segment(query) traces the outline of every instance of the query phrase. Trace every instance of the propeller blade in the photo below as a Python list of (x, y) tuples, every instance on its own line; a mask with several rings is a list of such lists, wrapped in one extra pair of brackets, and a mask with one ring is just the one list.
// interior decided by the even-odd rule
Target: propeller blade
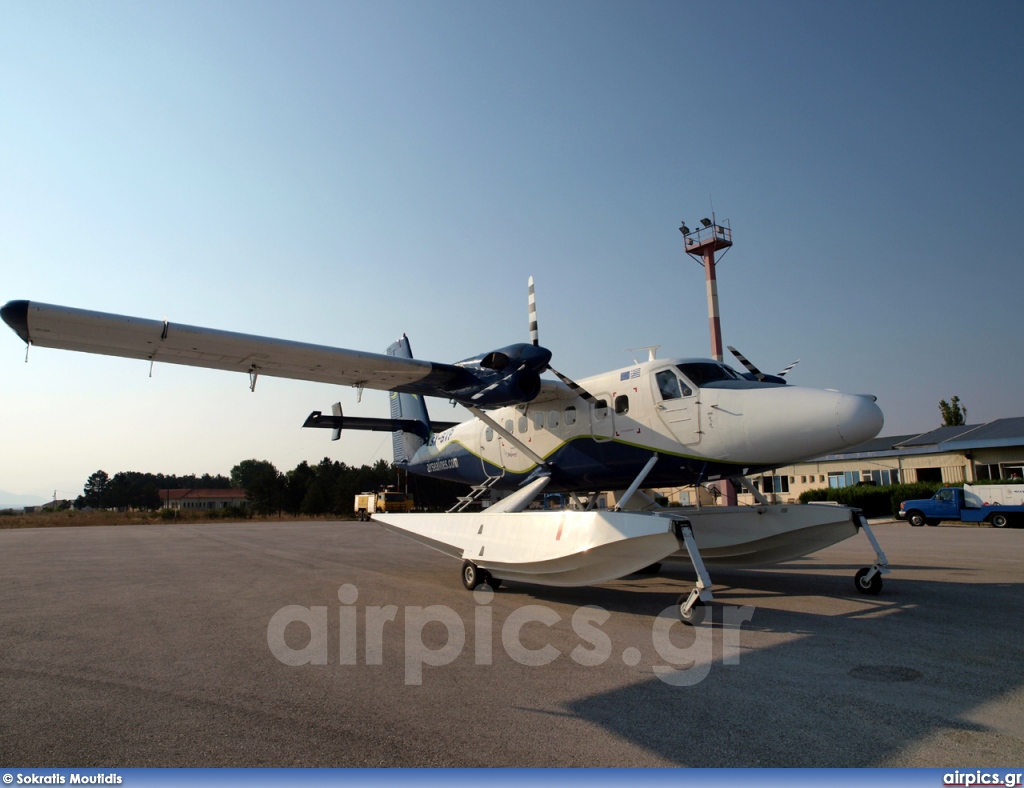
[(777, 373), (779, 377), (783, 377), (799, 363), (801, 359), (797, 359), (797, 360), (793, 362), (786, 367), (781, 371)]
[[(530, 275), (528, 283), (529, 325), (531, 339), (533, 346), (539, 346), (539, 336), (534, 279)], [(554, 374), (578, 396), (593, 406), (597, 403), (597, 399), (572, 379), (562, 374), (548, 364), (546, 368)]]
[(764, 381), (765, 375), (759, 369), (737, 350), (732, 346), (727, 346), (729, 351), (737, 358), (744, 367), (760, 381)]
[(531, 341), (534, 346), (539, 346), (539, 336), (537, 316), (534, 280), (530, 275), (528, 282), (529, 325)]
[(570, 378), (560, 373), (548, 364), (548, 369), (554, 374), (578, 396), (590, 404), (594, 406), (597, 402), (596, 398)]

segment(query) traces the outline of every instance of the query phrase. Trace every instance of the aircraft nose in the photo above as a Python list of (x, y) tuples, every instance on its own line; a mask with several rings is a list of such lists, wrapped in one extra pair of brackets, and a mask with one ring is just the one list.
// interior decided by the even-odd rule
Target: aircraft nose
[(855, 446), (873, 438), (881, 431), (884, 421), (884, 417), (873, 396), (863, 395), (844, 394), (836, 404), (836, 425), (840, 437), (847, 446)]

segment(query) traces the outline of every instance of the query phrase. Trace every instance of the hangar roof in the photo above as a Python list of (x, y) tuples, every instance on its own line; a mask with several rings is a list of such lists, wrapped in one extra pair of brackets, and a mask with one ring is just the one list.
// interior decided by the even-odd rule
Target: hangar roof
[(946, 426), (915, 436), (908, 440), (903, 441), (898, 444), (901, 446), (914, 446), (933, 445), (950, 441), (955, 439), (968, 432), (975, 430), (984, 425), (962, 425), (958, 426)]
[(866, 456), (905, 455), (1008, 446), (1024, 446), (1024, 417), (1010, 417), (983, 424), (943, 427), (916, 435), (882, 436), (841, 452), (815, 458), (817, 461), (861, 458)]

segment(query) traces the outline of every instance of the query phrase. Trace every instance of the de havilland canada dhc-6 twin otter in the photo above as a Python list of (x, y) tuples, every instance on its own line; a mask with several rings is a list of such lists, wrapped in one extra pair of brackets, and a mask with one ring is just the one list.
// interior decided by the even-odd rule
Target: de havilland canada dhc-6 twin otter
[[(772, 505), (747, 479), (751, 475), (855, 446), (877, 436), (884, 419), (874, 397), (787, 385), (782, 377), (764, 375), (743, 358), (748, 375), (712, 359), (650, 359), (575, 382), (550, 367), (552, 352), (539, 344), (533, 280), (529, 279), (530, 343), (513, 344), (452, 364), (416, 360), (404, 334), (383, 355), (25, 301), (10, 301), (0, 311), (3, 320), (29, 345), (248, 373), (252, 389), (261, 375), (390, 391), (391, 418), (349, 417), (335, 403), (332, 416), (313, 411), (303, 426), (332, 428), (337, 441), (343, 428), (393, 432), (395, 463), (412, 473), (469, 483), (474, 490), (448, 513), (376, 513), (375, 522), (462, 561), (462, 581), (470, 590), (482, 583), (496, 589), (503, 580), (558, 586), (590, 585), (628, 576), (673, 556), (691, 561), (697, 576), (695, 588), (679, 597), (679, 616), (688, 623), (703, 619), (702, 605), (713, 598), (707, 566), (756, 566), (803, 557), (866, 530), (876, 554), (876, 563), (857, 572), (855, 584), (863, 594), (878, 594), (888, 561), (859, 510), (826, 505)], [(733, 479), (755, 495), (757, 506), (663, 507), (641, 489), (705, 484)], [(474, 417), (460, 424), (431, 422), (423, 399), (430, 395), (465, 406)], [(562, 511), (527, 510), (541, 491), (570, 493), (576, 506)], [(468, 505), (493, 490), (509, 493), (481, 511), (467, 511)], [(613, 510), (594, 508), (600, 491), (617, 492)], [(540, 378), (550, 370), (559, 380)]]

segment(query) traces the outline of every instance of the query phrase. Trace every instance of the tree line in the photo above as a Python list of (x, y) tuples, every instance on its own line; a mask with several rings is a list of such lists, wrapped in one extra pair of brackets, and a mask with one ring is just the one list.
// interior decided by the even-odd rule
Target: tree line
[(89, 476), (80, 495), (74, 503), (75, 508), (154, 510), (161, 508), (167, 489), (244, 489), (251, 510), (259, 514), (352, 515), (355, 495), (361, 492), (376, 491), (388, 486), (408, 492), (413, 496), (417, 508), (430, 511), (445, 511), (469, 490), (467, 485), (408, 474), (402, 469), (382, 459), (371, 466), (355, 467), (326, 457), (314, 466), (303, 460), (291, 471), (281, 472), (268, 460), (246, 459), (233, 467), (229, 476), (207, 474), (182, 476), (122, 471), (111, 476), (101, 469)]
[(135, 472), (118, 472), (112, 477), (103, 470), (98, 470), (89, 476), (84, 485), (82, 494), (74, 502), (74, 508), (154, 510), (160, 508), (162, 502), (161, 491), (172, 489), (226, 489), (232, 486), (231, 479), (222, 475), (211, 476), (210, 474), (181, 476)]

